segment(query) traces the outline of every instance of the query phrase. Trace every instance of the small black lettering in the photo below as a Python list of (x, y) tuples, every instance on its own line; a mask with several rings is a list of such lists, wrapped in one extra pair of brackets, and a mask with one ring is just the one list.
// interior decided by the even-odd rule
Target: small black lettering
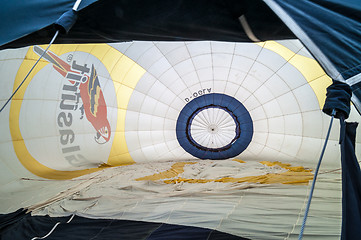
[(72, 147), (67, 147), (62, 149), (63, 154), (69, 153), (77, 151), (81, 150), (80, 149), (80, 147), (78, 146), (70, 146)]
[(60, 141), (62, 145), (65, 145), (69, 143), (69, 142), (72, 143), (74, 142), (75, 136), (74, 132), (70, 129), (65, 129), (67, 130), (59, 130), (60, 136)]
[[(70, 113), (69, 112), (66, 117), (66, 114), (63, 112), (62, 112), (58, 115), (57, 122), (59, 127), (63, 127), (64, 126), (63, 124), (64, 122), (65, 126), (70, 127), (72, 123), (72, 114)], [(68, 119), (66, 118), (67, 116), (68, 118)]]
[(71, 110), (75, 109), (76, 105), (68, 103), (67, 105), (65, 102), (67, 100), (71, 102), (77, 101), (76, 100), (76, 96), (74, 95), (64, 94), (63, 93), (61, 98), (62, 100), (60, 104), (60, 108), (63, 110)]
[(72, 64), (72, 67), (73, 69), (81, 72), (81, 74), (88, 73), (89, 73), (90, 69), (90, 68), (87, 67), (87, 64), (85, 64), (82, 66), (83, 65), (78, 65), (75, 60), (74, 60)]
[(78, 154), (75, 156), (76, 155), (65, 156), (65, 158), (69, 163), (70, 164), (74, 166), (78, 166), (78, 167), (83, 165), (89, 162), (87, 160), (84, 156), (80, 155), (82, 154)]

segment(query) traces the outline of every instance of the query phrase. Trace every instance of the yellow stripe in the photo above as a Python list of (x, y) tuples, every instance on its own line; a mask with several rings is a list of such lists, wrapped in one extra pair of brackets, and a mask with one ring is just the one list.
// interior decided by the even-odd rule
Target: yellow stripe
[[(242, 183), (246, 182), (248, 183), (271, 184), (284, 184), (303, 185), (307, 185), (309, 181), (313, 179), (313, 175), (310, 170), (300, 166), (295, 167), (291, 167), (291, 164), (287, 164), (279, 162), (269, 162), (265, 161), (261, 163), (267, 166), (278, 166), (288, 171), (280, 173), (275, 173), (265, 174), (257, 176), (251, 176), (239, 178), (230, 177), (226, 177), (215, 179), (192, 179), (177, 177), (184, 172), (184, 166), (188, 164), (195, 164), (195, 162), (182, 162), (176, 163), (172, 165), (171, 169), (155, 174), (136, 179), (138, 181), (151, 181), (162, 180), (168, 184), (174, 184), (182, 182), (193, 183), (206, 183), (211, 182), (234, 183)], [(244, 161), (236, 159), (233, 160), (240, 163), (245, 163)]]
[(295, 53), (290, 50), (282, 45), (274, 41), (266, 41), (268, 42), (258, 43), (258, 45), (262, 47), (270, 50), (277, 53), (297, 69), (298, 69), (308, 82), (310, 86), (313, 90), (318, 100), (319, 105), (321, 110), (325, 102), (326, 96), (326, 88), (332, 84), (332, 80), (326, 74), (320, 66), (316, 60)]
[(138, 181), (153, 181), (171, 178), (173, 178), (184, 172), (184, 166), (190, 164), (194, 164), (197, 162), (179, 162), (172, 165), (171, 169), (165, 171), (160, 173), (151, 175), (136, 179)]

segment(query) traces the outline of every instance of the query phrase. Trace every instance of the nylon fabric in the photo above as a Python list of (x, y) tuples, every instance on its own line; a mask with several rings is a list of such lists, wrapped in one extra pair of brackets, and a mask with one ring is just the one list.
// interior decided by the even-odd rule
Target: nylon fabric
[(361, 173), (359, 164), (355, 152), (355, 145), (356, 129), (359, 123), (350, 123), (341, 121), (341, 138), (340, 136), (341, 146), (342, 180), (342, 225), (341, 240), (347, 240), (358, 239), (361, 235)]
[[(76, 0), (70, 0), (48, 1), (39, 0), (29, 1), (15, 0), (13, 1), (2, 1), (0, 9), (0, 17), (2, 24), (0, 24), (0, 45), (2, 45), (26, 36), (41, 29), (43, 29), (51, 25), (65, 12), (71, 9)], [(42, 36), (44, 44), (49, 41), (54, 33), (53, 27), (50, 27), (48, 32)], [(83, 0), (79, 9), (84, 8), (97, 0)]]
[[(178, 240), (197, 239), (202, 240), (211, 239), (248, 240), (245, 238), (239, 237), (229, 234), (204, 228), (165, 224), (140, 221), (105, 219), (93, 219), (77, 216), (74, 217), (70, 223), (67, 223), (70, 217), (31, 216), (31, 213), (26, 213), (22, 208), (17, 211), (9, 214), (0, 215), (0, 239), (5, 240), (10, 239), (17, 240), (30, 239), (34, 237), (40, 237), (44, 236), (53, 228), (55, 224), (60, 223), (57, 227), (46, 239), (58, 240), (63, 239), (90, 240), (88, 239), (107, 240), (117, 239), (132, 240), (163, 240)], [(7, 228), (2, 227), (5, 220)]]
[[(156, 1), (128, 0), (123, 1), (111, 0), (104, 0), (100, 1), (88, 0), (89, 3), (97, 2), (88, 7), (80, 10), (78, 20), (68, 35), (59, 36), (58, 43), (91, 43), (129, 41), (135, 40), (160, 41), (211, 40), (224, 41), (247, 42), (251, 41), (243, 29), (238, 18), (243, 15), (247, 17), (249, 25), (256, 36), (262, 40), (295, 38), (293, 34), (269, 8), (260, 0), (249, 0), (220, 2), (216, 0), (201, 0), (196, 2), (189, 0), (179, 0), (170, 2), (165, 0)], [(32, 23), (33, 28), (22, 26), (27, 34), (16, 36), (6, 36), (7, 41), (0, 41), (1, 48), (18, 47), (48, 42), (48, 35), (53, 31), (52, 27), (44, 28), (50, 25), (64, 12), (71, 9), (71, 3), (66, 7), (58, 3), (58, 12)], [(17, 8), (9, 9), (11, 15), (19, 16), (16, 12)], [(11, 21), (12, 17), (7, 14), (4, 20)], [(32, 10), (26, 4), (22, 11)], [(17, 29), (18, 25), (13, 25), (11, 29)], [(30, 33), (34, 33), (24, 38), (18, 39)], [(3, 46), (2, 45), (11, 41), (15, 41)], [(35, 2), (34, 6), (41, 4)], [(262, 15), (260, 20), (260, 10)]]
[(351, 108), (350, 107), (351, 98), (352, 94), (352, 91), (350, 86), (344, 83), (337, 81), (333, 81), (333, 84), (327, 88), (327, 92), (326, 96), (327, 96), (323, 109), (323, 112), (331, 116), (334, 109), (336, 110), (336, 114), (335, 117), (338, 118), (342, 118), (347, 119), (349, 116)]
[[(265, 0), (279, 15), (306, 47), (320, 64), (331, 78), (340, 81), (344, 81), (357, 76), (357, 80), (354, 79), (352, 84), (360, 83), (360, 79), (359, 75), (361, 71), (361, 46), (359, 42), (361, 38), (361, 33), (359, 30), (361, 27), (361, 6), (360, 1), (356, 0), (346, 1), (339, 0), (319, 1), (315, 0), (311, 1), (301, 1)], [(353, 88), (354, 98), (357, 98), (354, 102), (359, 112), (361, 108), (360, 102), (361, 94), (356, 88)]]

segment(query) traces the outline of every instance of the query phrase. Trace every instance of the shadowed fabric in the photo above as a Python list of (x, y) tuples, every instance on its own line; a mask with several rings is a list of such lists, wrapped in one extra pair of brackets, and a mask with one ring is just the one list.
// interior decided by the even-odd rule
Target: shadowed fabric
[(23, 209), (17, 211), (9, 214), (0, 214), (0, 239), (5, 240), (9, 239), (16, 240), (31, 239), (34, 237), (42, 237), (48, 234), (57, 223), (60, 223), (50, 235), (46, 239), (52, 240), (63, 239), (73, 239), (82, 240), (97, 239), (110, 240), (114, 239), (133, 240), (135, 239), (140, 240), (189, 240), (193, 239), (202, 240), (246, 240), (248, 239), (210, 229), (195, 227), (152, 222), (106, 219), (93, 219), (76, 216), (69, 222), (70, 217), (32, 216)]
[(341, 239), (344, 240), (358, 239), (361, 235), (361, 174), (360, 167), (355, 154), (355, 144), (356, 130), (358, 123), (349, 123), (341, 121), (341, 135), (340, 139), (341, 143), (341, 147), (342, 175), (342, 232)]

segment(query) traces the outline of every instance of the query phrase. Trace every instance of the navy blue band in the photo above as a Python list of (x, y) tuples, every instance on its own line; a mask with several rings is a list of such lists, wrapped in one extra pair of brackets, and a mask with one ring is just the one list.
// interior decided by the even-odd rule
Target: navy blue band
[[(224, 94), (215, 93), (211, 94), (207, 94), (194, 99), (188, 103), (186, 105), (179, 114), (177, 121), (176, 132), (178, 141), (185, 151), (198, 158), (203, 159), (215, 159), (213, 160), (233, 158), (243, 152), (248, 146), (252, 139), (253, 133), (253, 124), (250, 115), (245, 107), (239, 101), (232, 97)], [(228, 145), (218, 148), (209, 148), (198, 143), (193, 139), (190, 132), (192, 121), (199, 112), (207, 108), (212, 108), (210, 107), (222, 109), (230, 114), (235, 122), (235, 129), (236, 133), (235, 137)]]

